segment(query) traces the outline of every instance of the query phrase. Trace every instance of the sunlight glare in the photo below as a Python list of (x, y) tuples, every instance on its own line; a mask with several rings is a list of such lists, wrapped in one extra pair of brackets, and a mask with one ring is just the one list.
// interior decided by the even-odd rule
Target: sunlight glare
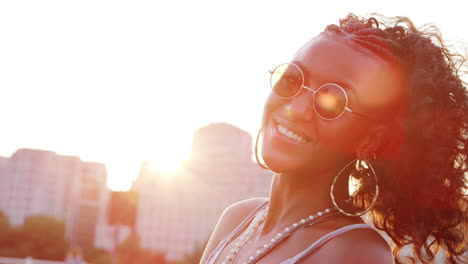
[(327, 109), (328, 110), (332, 110), (337, 108), (338, 103), (336, 97), (332, 95), (328, 94), (320, 94), (317, 99), (317, 101), (321, 108)]
[(349, 177), (348, 190), (349, 194), (351, 197), (359, 190), (360, 186), (361, 185), (357, 179), (353, 177)]
[(153, 161), (149, 161), (148, 164), (149, 168), (154, 171), (161, 171), (164, 175), (168, 175), (181, 169), (181, 160), (173, 157), (167, 157), (167, 158), (163, 160)]

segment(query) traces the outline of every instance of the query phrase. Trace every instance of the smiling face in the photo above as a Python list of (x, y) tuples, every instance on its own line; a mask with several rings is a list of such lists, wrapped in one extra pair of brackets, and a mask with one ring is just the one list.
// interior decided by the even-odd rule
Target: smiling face
[[(282, 173), (315, 169), (330, 169), (356, 156), (356, 152), (368, 141), (370, 136), (379, 125), (374, 121), (346, 112), (339, 118), (335, 120), (325, 120), (316, 115), (313, 104), (314, 92), (303, 89), (298, 95), (289, 99), (283, 99), (271, 92), (265, 106), (262, 127), (263, 134), (262, 155), (265, 162), (273, 171)], [(392, 118), (392, 116), (381, 114), (395, 106), (403, 97), (403, 75), (400, 68), (352, 42), (352, 36), (336, 36), (329, 33), (322, 33), (299, 50), (292, 62), (300, 67), (304, 74), (305, 81), (304, 85), (315, 90), (327, 83), (334, 83), (340, 85), (346, 92), (348, 96), (348, 107), (354, 111), (382, 120)]]

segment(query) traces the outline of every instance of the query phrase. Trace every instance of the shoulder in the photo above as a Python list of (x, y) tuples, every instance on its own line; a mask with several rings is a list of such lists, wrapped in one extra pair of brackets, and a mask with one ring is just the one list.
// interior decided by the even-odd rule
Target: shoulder
[(341, 234), (333, 238), (315, 253), (311, 255), (314, 256), (314, 261), (310, 260), (306, 258), (304, 263), (315, 263), (316, 257), (320, 259), (326, 259), (329, 264), (347, 263), (348, 264), (372, 264), (376, 263), (383, 264), (393, 264), (393, 256), (390, 247), (383, 237), (373, 229), (367, 228), (361, 228), (359, 229), (354, 229)]
[(233, 204), (226, 208), (219, 219), (217, 224), (209, 240), (202, 257), (202, 261), (199, 263), (204, 263), (209, 254), (217, 247), (219, 243), (233, 231), (249, 214), (259, 206), (268, 200), (267, 198), (251, 198), (253, 199), (244, 200)]
[(267, 201), (267, 198), (251, 198), (253, 199), (244, 200), (233, 204), (226, 208), (223, 212), (214, 231), (213, 236), (216, 232), (221, 236), (220, 239), (221, 240), (228, 235), (254, 210), (263, 203)]

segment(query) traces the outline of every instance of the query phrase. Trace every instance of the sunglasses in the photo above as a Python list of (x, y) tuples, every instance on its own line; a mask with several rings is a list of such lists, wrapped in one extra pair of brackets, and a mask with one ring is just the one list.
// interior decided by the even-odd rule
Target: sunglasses
[(290, 63), (284, 63), (275, 68), (271, 73), (270, 83), (272, 91), (281, 98), (288, 99), (295, 97), (301, 92), (303, 88), (312, 91), (314, 95), (313, 104), (314, 110), (320, 118), (327, 120), (333, 120), (339, 118), (346, 112), (352, 113), (362, 117), (370, 118), (370, 117), (355, 112), (348, 107), (348, 97), (346, 92), (340, 85), (333, 83), (328, 83), (324, 84), (315, 90), (304, 85), (304, 75), (301, 69), (296, 64)]

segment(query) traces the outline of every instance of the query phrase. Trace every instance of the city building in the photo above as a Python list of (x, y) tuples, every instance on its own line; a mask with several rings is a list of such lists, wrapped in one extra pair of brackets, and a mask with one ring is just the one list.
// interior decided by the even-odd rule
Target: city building
[(272, 173), (263, 169), (252, 161), (252, 139), (248, 133), (234, 126), (224, 123), (216, 123), (201, 128), (194, 134), (190, 159), (186, 161), (180, 170), (169, 174), (153, 170), (147, 163), (143, 163), (139, 177), (133, 184), (133, 188), (138, 194), (136, 229), (140, 237), (142, 247), (157, 251), (166, 252), (168, 259), (173, 260), (180, 259), (205, 243), (208, 239), (219, 217), (224, 209), (231, 204), (244, 199), (268, 195)]
[(81, 161), (79, 157), (58, 155), (54, 152), (34, 149), (20, 149), (8, 158), (0, 158), (0, 210), (8, 216), (11, 224), (15, 226), (21, 225), (28, 216), (37, 215), (49, 216), (64, 221), (66, 228), (66, 234), (71, 243), (85, 247), (94, 245), (96, 222), (100, 219), (104, 219), (101, 214), (105, 213), (105, 198), (108, 191), (106, 186), (107, 176), (105, 165), (101, 164)]
[(72, 200), (74, 210), (75, 210), (73, 219), (69, 219), (68, 223), (71, 228), (69, 232), (71, 240), (76, 244), (85, 247), (94, 246), (97, 238), (96, 232), (98, 226), (106, 221), (106, 213), (107, 203), (110, 192), (107, 186), (107, 173), (106, 168), (103, 164), (91, 162), (82, 162), (80, 169), (80, 185), (78, 197)]

